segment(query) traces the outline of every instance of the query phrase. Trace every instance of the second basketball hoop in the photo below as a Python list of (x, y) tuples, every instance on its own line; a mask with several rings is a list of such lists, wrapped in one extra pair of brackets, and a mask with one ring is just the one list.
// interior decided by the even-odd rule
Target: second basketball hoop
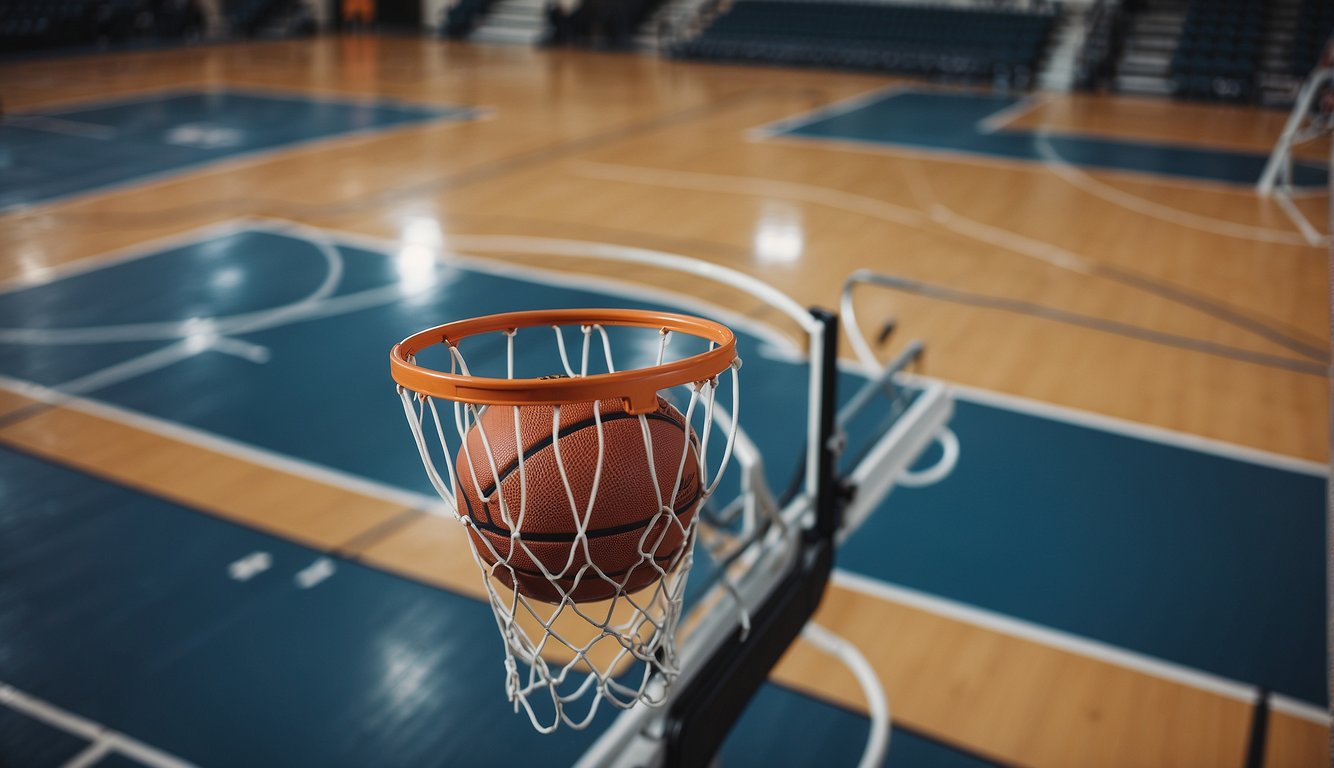
[[(539, 730), (587, 725), (602, 698), (620, 707), (659, 702), (677, 671), (675, 638), (692, 558), (700, 507), (716, 489), (733, 449), (739, 400), (735, 338), (729, 329), (716, 322), (674, 313), (616, 309), (513, 312), (451, 323), (419, 332), (392, 348), (391, 367), (427, 476), (465, 528), (505, 642), (509, 697), (525, 708)], [(718, 403), (719, 377), (726, 371), (730, 400)], [(436, 399), (452, 401), (452, 416), (442, 418)], [(578, 715), (571, 706), (587, 695), (592, 702)]]

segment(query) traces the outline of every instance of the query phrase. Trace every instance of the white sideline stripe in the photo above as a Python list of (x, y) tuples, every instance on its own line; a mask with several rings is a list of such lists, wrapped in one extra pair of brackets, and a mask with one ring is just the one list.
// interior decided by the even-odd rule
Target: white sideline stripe
[(177, 342), (162, 347), (152, 352), (132, 358), (76, 379), (59, 384), (58, 390), (68, 395), (81, 394), (136, 378), (142, 375), (172, 366), (197, 355), (206, 350), (202, 348), (193, 348), (188, 342)]
[(1004, 128), (1021, 117), (1050, 103), (1056, 99), (1055, 94), (1045, 93), (1027, 97), (1006, 108), (992, 114), (984, 118), (977, 123), (977, 129), (983, 133), (994, 133)]
[(1296, 206), (1288, 194), (1279, 191), (1272, 197), (1280, 206), (1288, 217), (1312, 246), (1321, 246), (1328, 243), (1330, 237), (1319, 232)]
[(1239, 223), (1234, 221), (1195, 213), (1170, 207), (1103, 183), (1061, 157), (1048, 140), (1048, 134), (1038, 130), (1034, 135), (1041, 165), (1072, 186), (1118, 207), (1174, 225), (1207, 233), (1244, 240), (1311, 247), (1306, 237), (1298, 233)]
[[(943, 381), (950, 387), (956, 398), (991, 407), (1032, 415), (1099, 431), (1121, 435), (1243, 462), (1315, 477), (1329, 477), (1330, 467), (1321, 463), (1164, 428), (1030, 399), (1014, 395)], [(924, 380), (939, 381), (923, 375)]]
[[(150, 187), (163, 182), (175, 182), (189, 177), (195, 179), (260, 164), (286, 152), (296, 154), (325, 149), (344, 141), (352, 146), (413, 129), (469, 122), (476, 115), (473, 107), (443, 107), (436, 105), (415, 105), (425, 110), (450, 111), (457, 113), (430, 116), (414, 122), (365, 127), (338, 134), (303, 140), (278, 146), (244, 151), (214, 159), (206, 159), (157, 172), (70, 192), (36, 201), (0, 206), (0, 214), (31, 211), (98, 196), (111, 192)], [(177, 91), (190, 95), (198, 93), (245, 93), (245, 89), (224, 86), (204, 89), (171, 88), (139, 95), (164, 95)], [(321, 99), (318, 94), (311, 94), (311, 101), (340, 101), (337, 97), (326, 95)], [(135, 102), (134, 94), (121, 99)], [(401, 106), (408, 103), (399, 101), (388, 106)], [(297, 92), (288, 92), (291, 98), (297, 98)], [(65, 111), (82, 111), (80, 106)], [(354, 97), (349, 102), (358, 103)]]
[(982, 243), (997, 244), (1014, 253), (1029, 256), (1060, 268), (1086, 274), (1092, 271), (1092, 264), (1081, 256), (1060, 247), (960, 215), (943, 204), (936, 203), (931, 206), (931, 219), (947, 229), (959, 235)]
[(52, 283), (61, 279), (102, 269), (142, 258), (189, 244), (225, 237), (244, 231), (259, 220), (238, 217), (110, 250), (98, 255), (30, 271), (0, 283), (0, 295)]
[[(751, 128), (746, 133), (747, 137), (752, 140), (768, 138), (832, 116), (848, 113), (880, 99), (902, 92), (912, 92), (914, 88), (899, 84), (877, 88), (836, 101), (826, 105), (797, 113), (784, 118)], [(942, 89), (942, 92), (959, 92)]]
[(24, 115), (14, 116), (0, 123), (28, 129), (92, 139), (109, 140), (116, 137), (119, 131), (109, 126), (42, 115)]
[[(293, 474), (438, 514), (449, 514), (437, 499), (412, 493), (146, 415), (130, 412), (115, 406), (61, 394), (40, 385), (0, 376), (0, 387), (252, 461), (276, 466)], [(1104, 431), (1320, 477), (1329, 474), (1324, 465), (1083, 411), (942, 381), (960, 399)], [(1109, 660), (1153, 674), (1182, 676), (1196, 687), (1215, 690), (1247, 702), (1255, 697), (1254, 689), (1235, 682), (1081, 638), (929, 596), (917, 595), (924, 611), (957, 610), (961, 621), (978, 623), (962, 617), (975, 617), (1011, 628), (1006, 633), (1031, 632), (1034, 636), (1018, 635), (1045, 644), (1039, 637), (1072, 645), (1067, 650)], [(574, 287), (590, 287), (609, 293), (630, 293), (662, 303), (701, 308), (801, 356), (797, 344), (765, 322), (726, 311), (702, 301), (649, 286), (625, 283), (608, 278), (574, 277), (478, 259), (459, 259), (455, 264), (539, 283), (546, 282)], [(245, 228), (281, 233), (317, 233), (329, 239), (349, 243), (383, 255), (397, 247), (397, 241), (318, 228), (277, 219), (238, 219), (194, 230), (194, 234), (213, 231), (232, 232)], [(907, 604), (909, 592), (842, 571), (835, 571), (835, 581), (856, 590), (864, 581), (867, 590), (894, 590), (894, 597), (872, 591), (872, 595)], [(1312, 720), (1320, 709), (1296, 700), (1274, 697), (1275, 706)], [(866, 374), (857, 364), (843, 361), (841, 367)], [(188, 241), (192, 232), (171, 236), (172, 241)], [(550, 239), (554, 244), (580, 242)], [(491, 236), (470, 236), (482, 242)], [(464, 235), (450, 241), (466, 242)]]
[(1328, 710), (1309, 703), (1278, 694), (1271, 693), (1269, 697), (1270, 707), (1274, 711), (1329, 728), (1334, 720)]
[[(111, 748), (155, 768), (192, 768), (193, 764), (87, 719), (64, 710), (39, 698), (23, 692), (0, 681), (0, 704), (44, 723), (93, 742), (93, 748), (104, 742)], [(75, 758), (87, 754), (90, 748)]]
[(270, 467), (301, 477), (410, 508), (448, 516), (443, 504), (439, 499), (404, 490), (338, 470), (247, 444), (170, 421), (132, 411), (103, 402), (66, 394), (41, 385), (0, 375), (0, 388), (48, 403), (113, 421), (161, 436), (228, 455), (257, 465)]
[[(680, 306), (684, 310), (714, 317), (761, 339), (792, 359), (806, 357), (803, 349), (791, 338), (767, 323), (700, 299), (665, 289), (603, 276), (567, 273), (539, 267), (521, 266), (473, 255), (464, 255), (456, 251), (490, 251), (511, 249), (515, 252), (561, 254), (573, 246), (588, 245), (585, 241), (550, 238), (525, 237), (521, 243), (506, 235), (455, 235), (447, 238), (443, 248), (444, 264), (531, 283), (589, 290), (615, 296), (635, 297), (646, 302)], [(401, 243), (392, 239), (335, 230), (317, 229), (322, 236), (384, 255), (401, 247)], [(603, 250), (645, 252), (642, 248), (605, 243), (596, 243)], [(290, 227), (286, 234), (300, 233), (305, 226), (297, 224)], [(683, 258), (692, 258), (677, 254), (668, 254)]]
[(590, 162), (580, 162), (575, 171), (576, 175), (591, 178), (691, 190), (758, 196), (770, 196), (818, 204), (912, 227), (920, 227), (927, 224), (927, 216), (916, 210), (879, 199), (806, 183), (769, 179)]
[[(750, 129), (745, 134), (749, 141), (770, 141), (807, 146), (828, 146), (900, 157), (927, 158), (936, 157), (960, 163), (1010, 168), (1035, 167), (1055, 174), (1072, 185), (1119, 207), (1185, 227), (1241, 239), (1311, 247), (1306, 238), (1298, 233), (1242, 224), (1174, 209), (1104, 184), (1067, 163), (1053, 157), (1048, 145), (1037, 162), (1002, 158), (965, 150), (948, 150), (887, 143), (869, 139), (814, 137), (804, 137), (787, 132), (830, 116), (848, 112), (899, 92), (922, 92), (921, 89), (905, 86), (890, 86)], [(1251, 189), (1212, 180), (1171, 178), (1142, 172), (1120, 169), (1099, 169), (1104, 173), (1157, 184), (1218, 192), (1242, 193), (1253, 196)], [(940, 89), (941, 93), (974, 93), (973, 91)], [(993, 115), (978, 124), (983, 127)], [(1040, 141), (1045, 134), (1035, 131)], [(1311, 194), (1325, 194), (1318, 189)]]
[(90, 743), (88, 747), (63, 764), (62, 768), (85, 768), (95, 763), (112, 750), (112, 743), (110, 739), (102, 737)]
[(1251, 685), (1072, 634), (932, 595), (890, 584), (836, 568), (832, 581), (841, 587), (873, 597), (1054, 649), (1096, 660), (1242, 702), (1253, 703), (1257, 700), (1258, 688)]

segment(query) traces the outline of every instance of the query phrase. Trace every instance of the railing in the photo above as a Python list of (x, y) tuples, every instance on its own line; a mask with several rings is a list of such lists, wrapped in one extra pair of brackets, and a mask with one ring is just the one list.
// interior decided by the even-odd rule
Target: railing
[(1113, 65), (1119, 55), (1125, 33), (1125, 14), (1120, 0), (1096, 0), (1086, 19), (1086, 31), (1083, 48), (1078, 59), (1076, 78), (1077, 87), (1087, 90), (1095, 90), (1109, 83), (1114, 76)]

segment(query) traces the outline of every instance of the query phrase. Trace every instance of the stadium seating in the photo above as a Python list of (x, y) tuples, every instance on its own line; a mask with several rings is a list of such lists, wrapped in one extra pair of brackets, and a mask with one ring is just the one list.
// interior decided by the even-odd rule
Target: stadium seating
[(884, 71), (967, 80), (998, 82), (1020, 87), (1030, 85), (1053, 26), (1055, 13), (981, 10), (952, 7), (789, 0), (739, 0), (695, 38), (675, 46), (671, 52), (678, 56), (740, 62), (787, 64)]
[(1264, 32), (1264, 0), (1193, 0), (1189, 7), (1171, 64), (1172, 79), (1178, 96), (1236, 101), (1253, 101), (1257, 93), (1256, 80), (1259, 64), (1261, 39)]
[(457, 39), (466, 38), (492, 5), (495, 0), (459, 0), (446, 9), (444, 21), (441, 26), (441, 32), (444, 36)]
[(186, 0), (170, 0), (149, 4), (136, 0), (6, 0), (0, 3), (0, 53), (20, 53), (42, 49), (83, 46), (137, 40), (178, 39), (202, 32), (203, 18), (197, 7)]
[(1334, 4), (1326, 0), (1303, 0), (1299, 8), (1291, 59), (1291, 74), (1299, 78), (1305, 78), (1317, 64), (1321, 53), (1327, 41), (1334, 32)]

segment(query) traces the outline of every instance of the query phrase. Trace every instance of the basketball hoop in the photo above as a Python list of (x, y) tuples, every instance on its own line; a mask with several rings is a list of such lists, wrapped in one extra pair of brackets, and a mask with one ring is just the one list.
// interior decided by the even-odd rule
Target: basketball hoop
[[(516, 708), (522, 707), (540, 732), (588, 726), (603, 699), (618, 708), (661, 705), (680, 670), (676, 642), (702, 507), (717, 489), (736, 442), (739, 395), (734, 334), (720, 323), (675, 313), (619, 309), (580, 309), (504, 313), (445, 324), (410, 336), (391, 350), (391, 371), (429, 480), (464, 527), (505, 645), (506, 689)], [(452, 429), (437, 408), (437, 398), (452, 401)], [(731, 387), (730, 411), (716, 401), (720, 386)], [(683, 355), (669, 355), (674, 337)]]

